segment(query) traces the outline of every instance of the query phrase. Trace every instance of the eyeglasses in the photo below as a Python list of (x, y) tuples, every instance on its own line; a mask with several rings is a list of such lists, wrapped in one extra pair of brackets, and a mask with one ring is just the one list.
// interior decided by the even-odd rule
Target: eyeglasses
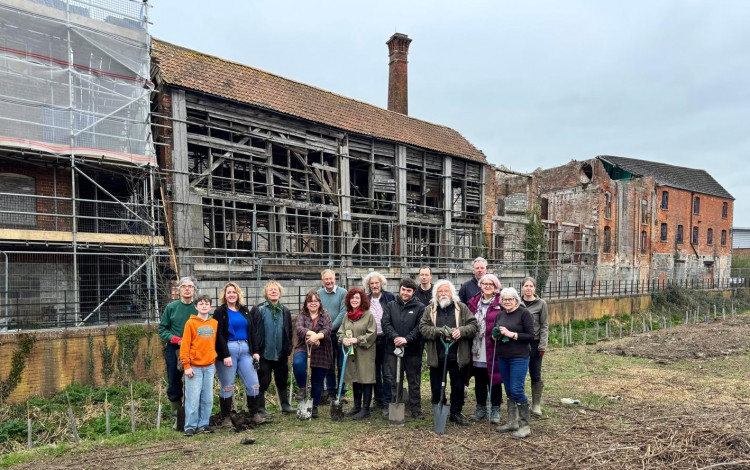
[(515, 298), (504, 298), (500, 300), (503, 302), (512, 302), (516, 300)]
[(320, 301), (319, 300), (311, 299), (313, 300), (310, 300), (307, 302), (311, 304), (316, 303), (320, 303)]
[(481, 283), (480, 286), (485, 287), (495, 287), (494, 283)]

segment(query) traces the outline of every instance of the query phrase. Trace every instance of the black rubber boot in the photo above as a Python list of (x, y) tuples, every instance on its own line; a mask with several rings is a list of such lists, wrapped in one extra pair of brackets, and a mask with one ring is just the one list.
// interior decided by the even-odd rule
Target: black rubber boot
[(279, 396), (281, 404), (281, 409), (283, 413), (295, 413), (296, 411), (289, 402), (288, 394), (287, 388), (279, 390)]
[(256, 398), (258, 401), (258, 410), (257, 414), (262, 418), (267, 418), (269, 415), (266, 409), (265, 392), (261, 391), (257, 397)]
[(253, 424), (257, 425), (262, 424), (267, 420), (260, 415), (259, 410), (260, 401), (259, 396), (249, 396), (248, 394), (247, 399), (249, 413), (249, 418)]
[(219, 427), (223, 429), (228, 429), (233, 427), (231, 420), (232, 401), (232, 397), (224, 398), (219, 397), (219, 402), (221, 417), (221, 421)]

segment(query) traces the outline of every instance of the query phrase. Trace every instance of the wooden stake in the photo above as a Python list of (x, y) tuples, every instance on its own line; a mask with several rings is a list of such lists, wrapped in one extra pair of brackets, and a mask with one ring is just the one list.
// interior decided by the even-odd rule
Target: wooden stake
[(133, 388), (132, 381), (130, 385), (131, 405), (131, 433), (134, 433), (136, 428), (135, 406), (135, 404), (133, 396)]
[(66, 389), (66, 397), (68, 405), (68, 410), (67, 408), (69, 418), (71, 425), (71, 429), (74, 441), (76, 444), (80, 444), (80, 440), (77, 429), (77, 425), (74, 416), (70, 402), (69, 395)]
[(110, 436), (110, 406), (108, 402), (108, 392), (105, 392), (105, 428), (106, 436)]
[(158, 399), (157, 415), (156, 418), (156, 429), (159, 430), (160, 428), (162, 409), (162, 404), (161, 400), (162, 396), (163, 388), (160, 381)]
[(30, 412), (29, 403), (27, 399), (27, 448), (30, 449), (32, 448), (32, 422), (30, 416)]

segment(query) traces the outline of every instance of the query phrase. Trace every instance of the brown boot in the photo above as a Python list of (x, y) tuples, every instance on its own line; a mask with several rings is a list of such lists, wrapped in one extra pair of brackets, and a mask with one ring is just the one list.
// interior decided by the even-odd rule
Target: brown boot
[(221, 417), (221, 421), (218, 428), (225, 429), (229, 429), (233, 427), (231, 420), (232, 397), (224, 398), (219, 397), (219, 401)]
[(266, 421), (259, 413), (260, 400), (260, 396), (251, 396), (247, 395), (247, 400), (249, 412), (249, 418), (253, 424), (257, 425), (262, 424)]

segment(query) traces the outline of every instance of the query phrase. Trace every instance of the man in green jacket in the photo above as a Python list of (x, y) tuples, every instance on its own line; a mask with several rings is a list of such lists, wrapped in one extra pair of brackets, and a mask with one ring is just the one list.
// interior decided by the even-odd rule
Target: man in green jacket
[[(459, 300), (455, 287), (449, 280), (440, 280), (434, 284), (432, 301), (425, 309), (420, 322), (419, 331), (426, 341), (427, 361), (430, 371), (430, 380), (433, 405), (439, 403), (443, 379), (442, 374), (443, 364), (446, 359), (445, 349), (440, 340), (442, 335), (446, 341), (457, 342), (448, 350), (447, 365), (447, 372), (450, 376), (450, 421), (462, 426), (468, 426), (468, 421), (461, 413), (464, 402), (464, 386), (465, 368), (470, 365), (472, 341), (477, 332), (477, 321), (466, 305)], [(451, 333), (449, 337), (445, 337), (446, 325)]]
[[(158, 329), (159, 335), (165, 343), (164, 352), (168, 382), (167, 395), (172, 407), (173, 414), (178, 417), (182, 407), (183, 390), (182, 371), (178, 369), (178, 357), (185, 325), (189, 317), (197, 314), (194, 299), (197, 286), (192, 277), (182, 277), (179, 282), (178, 288), (180, 298), (168, 304), (165, 308)], [(180, 431), (178, 422), (176, 418), (173, 428)]]

